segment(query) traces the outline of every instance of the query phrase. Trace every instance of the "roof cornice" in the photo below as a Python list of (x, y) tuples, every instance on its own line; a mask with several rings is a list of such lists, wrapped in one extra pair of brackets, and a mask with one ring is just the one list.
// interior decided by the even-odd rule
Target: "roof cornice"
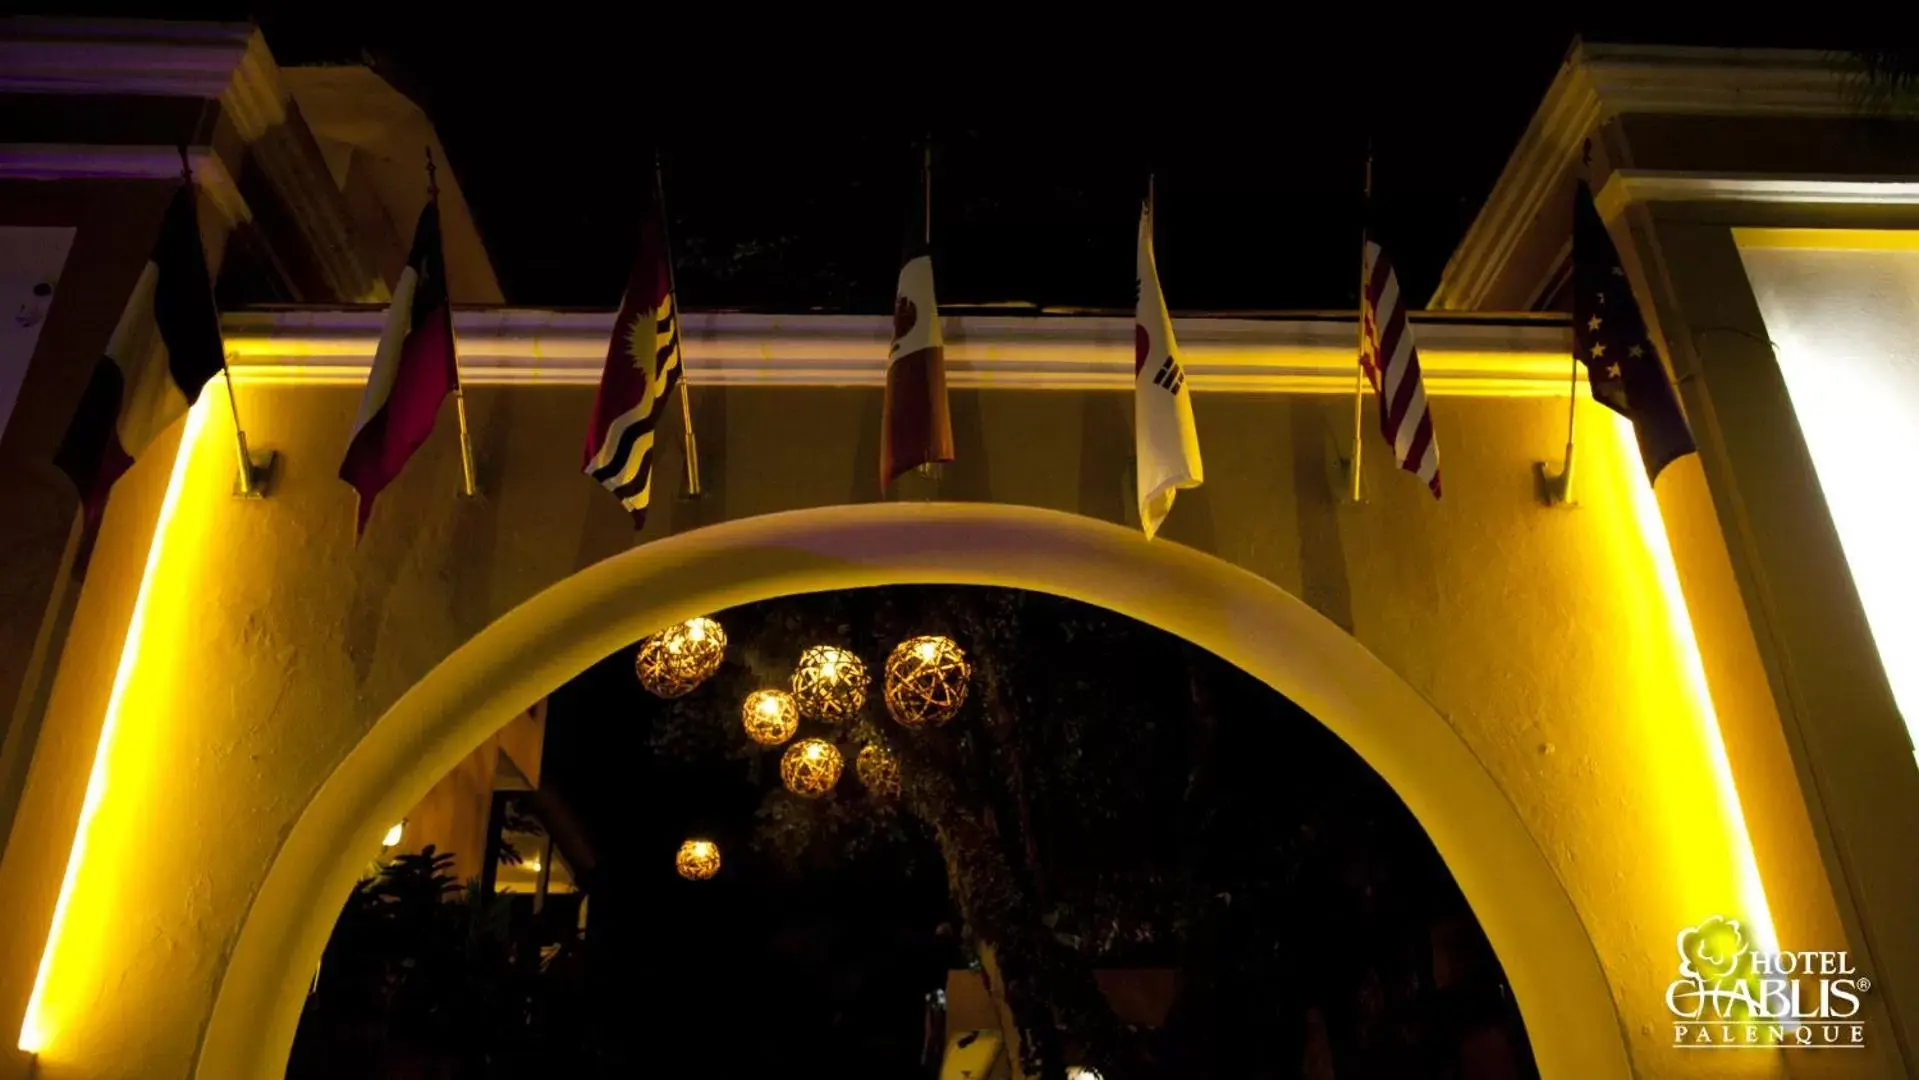
[(0, 20), (0, 93), (125, 95), (217, 98), (227, 90), (257, 31), (245, 23), (180, 23), (145, 20), (108, 20), (19, 17)]
[[(690, 383), (706, 386), (883, 387), (892, 320), (882, 316), (703, 314), (683, 315), (686, 370)], [(1126, 390), (1134, 386), (1134, 323), (1130, 317), (1019, 317), (966, 315), (943, 318), (949, 384), (956, 388), (1047, 390)], [(1192, 387), (1201, 393), (1352, 392), (1356, 367), (1356, 325), (1351, 318), (1275, 320), (1196, 318), (1174, 320), (1183, 364)], [(1415, 320), (1426, 388), (1433, 394), (1500, 396), (1563, 396), (1567, 391), (1571, 335), (1563, 319), (1521, 318)], [(615, 314), (498, 309), (459, 311), (456, 320), (463, 380), (471, 384), (588, 386), (599, 383)], [(366, 379), (385, 314), (378, 309), (241, 312), (225, 317), (225, 332), (235, 380), (253, 384), (358, 385)]]
[(1578, 165), (1585, 142), (1609, 120), (1625, 114), (1706, 115), (1768, 117), (1847, 116), (1865, 112), (1853, 85), (1829, 54), (1812, 50), (1736, 49), (1616, 45), (1580, 42), (1574, 45), (1505, 166), (1488, 199), (1450, 259), (1428, 307), (1438, 310), (1475, 310), (1482, 305), (1546, 200), (1561, 190), (1569, 173)]
[[(309, 134), (297, 123), (290, 94), (261, 33), (248, 24), (37, 18), (0, 19), (0, 94), (186, 98), (202, 100), (231, 135), (223, 139), (215, 124), (204, 120), (190, 136), (197, 177), (230, 222), (237, 224), (254, 216), (231, 179), (251, 169), (266, 180), (335, 295), (371, 300), (385, 299), (387, 288), (377, 269), (366, 264), (352, 242), (349, 212)], [(141, 143), (133, 131), (126, 145), (0, 145), (0, 178), (36, 180), (169, 177), (179, 174), (175, 148)]]

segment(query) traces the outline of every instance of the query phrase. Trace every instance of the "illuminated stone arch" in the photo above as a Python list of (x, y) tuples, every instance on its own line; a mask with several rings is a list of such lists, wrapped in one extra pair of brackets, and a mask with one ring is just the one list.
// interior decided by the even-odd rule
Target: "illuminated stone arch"
[(1358, 642), (1295, 597), (1260, 577), (1206, 554), (1082, 516), (997, 504), (881, 503), (807, 510), (737, 520), (640, 546), (571, 575), (506, 614), (451, 654), (391, 707), (320, 789), (282, 846), (240, 931), (202, 1043), (196, 1076), (208, 1080), (283, 1074), (309, 980), (333, 928), (339, 902), (378, 850), (380, 835), (460, 759), (510, 719), (606, 655), (671, 621), (784, 595), (898, 584), (1000, 586), (1064, 596), (1148, 623), (1219, 655), (1288, 697), (1335, 732), (1393, 787), (1427, 831), (1496, 951), (1516, 994), (1537, 1063), (1544, 1076), (1623, 1077), (1630, 1074), (1625, 1039), (1600, 961), (1573, 904), (1513, 805), (1455, 730), (1420, 694)]

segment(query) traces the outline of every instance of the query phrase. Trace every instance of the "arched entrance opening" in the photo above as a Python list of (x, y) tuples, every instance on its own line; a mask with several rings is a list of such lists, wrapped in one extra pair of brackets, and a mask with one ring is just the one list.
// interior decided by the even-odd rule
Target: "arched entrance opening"
[(236, 944), (199, 1054), (199, 1077), (270, 1076), (284, 1068), (307, 982), (332, 928), (334, 914), (388, 826), (464, 755), (521, 711), (615, 649), (673, 621), (776, 596), (890, 584), (998, 585), (1067, 597), (1138, 619), (1209, 651), (1277, 690), (1335, 732), (1394, 788), (1430, 836), (1481, 923), (1515, 990), (1541, 1075), (1623, 1076), (1629, 1073), (1623, 1036), (1599, 959), (1567, 895), (1510, 802), (1458, 734), (1415, 690), (1345, 633), (1275, 585), (1210, 556), (1072, 515), (990, 504), (871, 504), (751, 518), (682, 535), (618, 555), (562, 581), (503, 617), (450, 656), (394, 705), (319, 791), (280, 850)]

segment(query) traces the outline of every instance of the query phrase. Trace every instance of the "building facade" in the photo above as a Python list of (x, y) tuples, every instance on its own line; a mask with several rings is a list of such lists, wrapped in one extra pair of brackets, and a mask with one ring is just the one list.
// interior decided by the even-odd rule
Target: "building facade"
[[(395, 823), (457, 766), (584, 666), (673, 620), (785, 593), (902, 582), (1005, 585), (1067, 595), (1155, 624), (1229, 659), (1316, 715), (1391, 783), (1433, 838), (1501, 958), (1544, 1076), (1911, 1075), (1919, 980), (1919, 776), (1908, 731), (1912, 577), (1885, 542), (1912, 513), (1886, 491), (1918, 432), (1914, 350), (1896, 331), (1919, 324), (1919, 190), (1897, 170), (1916, 145), (1910, 124), (1869, 116), (1830, 58), (1808, 54), (1576, 47), (1416, 327), (1445, 458), (1442, 502), (1376, 452), (1361, 457), (1362, 502), (1350, 499), (1352, 318), (1178, 320), (1209, 477), (1147, 542), (1132, 510), (1131, 320), (957, 314), (946, 318), (958, 462), (885, 497), (875, 482), (888, 323), (879, 317), (686, 315), (686, 356), (703, 494), (660, 498), (641, 534), (578, 467), (578, 448), (613, 317), (507, 309), (455, 182), (442, 184), (479, 493), (466, 498), (450, 419), (387, 492), (356, 544), (353, 493), (335, 477), (420, 191), (417, 148), (434, 140), (420, 112), (363, 69), (280, 69), (250, 28), (16, 22), (0, 32), (0, 92), (44, 106), (46, 131), (0, 150), (0, 236), (50, 287), (34, 339), (5, 355), (13, 402), (0, 438), (9, 606), (0, 616), (0, 836), (0, 1030), (0, 1077), (268, 1077), (283, 1070), (305, 988), (346, 890)], [(77, 576), (76, 498), (49, 458), (150, 246), (183, 144), (189, 145), (225, 310), (235, 410), (222, 382), (119, 483), (85, 576)], [(1629, 428), (1578, 390), (1574, 500), (1544, 499), (1539, 468), (1565, 445), (1571, 334), (1563, 311), (1572, 189), (1588, 139), (1599, 203), (1675, 377), (1701, 448), (1648, 485)], [(1674, 1042), (1675, 940), (1715, 916), (1739, 920), (1758, 951), (1842, 951), (1870, 979), (1858, 1048), (1704, 1054)], [(236, 497), (235, 408), (253, 448), (276, 455), (263, 497)], [(1813, 373), (1844, 373), (1854, 394), (1835, 404)], [(657, 493), (682, 465), (663, 454)]]

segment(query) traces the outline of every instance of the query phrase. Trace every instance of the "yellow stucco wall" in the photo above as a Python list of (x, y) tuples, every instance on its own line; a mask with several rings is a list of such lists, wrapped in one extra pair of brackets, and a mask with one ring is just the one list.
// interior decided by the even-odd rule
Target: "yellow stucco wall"
[[(358, 397), (351, 387), (242, 387), (250, 438), (284, 453), (279, 488), (264, 502), (230, 498), (230, 425), (223, 410), (201, 411), (146, 607), (141, 650), (128, 672), (109, 775), (40, 1004), (44, 1077), (187, 1077), (240, 924), (284, 837), (321, 784), (384, 711), (436, 663), (516, 603), (635, 541), (618, 507), (576, 470), (590, 389), (473, 387), (468, 396), (483, 495), (463, 501), (451, 415), (380, 503), (363, 542), (352, 542), (353, 493), (333, 476)], [(1215, 554), (1269, 579), (1351, 632), (1449, 720), (1515, 806), (1588, 928), (1642, 1075), (1772, 1075), (1774, 1054), (1680, 1055), (1662, 1048), (1675, 933), (1716, 912), (1755, 917), (1747, 848), (1728, 818), (1695, 654), (1664, 574), (1670, 558), (1630, 440), (1609, 413), (1581, 404), (1580, 508), (1547, 510), (1534, 500), (1530, 464), (1562, 443), (1565, 401), (1440, 398), (1435, 405), (1448, 495), (1439, 505), (1375, 451), (1366, 455), (1367, 504), (1336, 503), (1327, 458), (1350, 424), (1350, 401), (1337, 397), (1197, 394), (1196, 409), (1209, 484), (1180, 498), (1162, 537)], [(873, 390), (734, 388), (695, 395), (710, 496), (697, 504), (663, 500), (642, 539), (751, 514), (874, 499), (879, 397)], [(970, 390), (953, 394), (960, 462), (940, 482), (942, 500), (1012, 502), (1126, 522), (1131, 405), (1124, 395)], [(48, 716), (48, 729), (99, 725), (80, 705)], [(72, 786), (77, 777), (49, 769), (29, 784)], [(29, 825), (57, 836), (73, 822), (46, 817)], [(33, 971), (0, 970), (10, 992)]]

